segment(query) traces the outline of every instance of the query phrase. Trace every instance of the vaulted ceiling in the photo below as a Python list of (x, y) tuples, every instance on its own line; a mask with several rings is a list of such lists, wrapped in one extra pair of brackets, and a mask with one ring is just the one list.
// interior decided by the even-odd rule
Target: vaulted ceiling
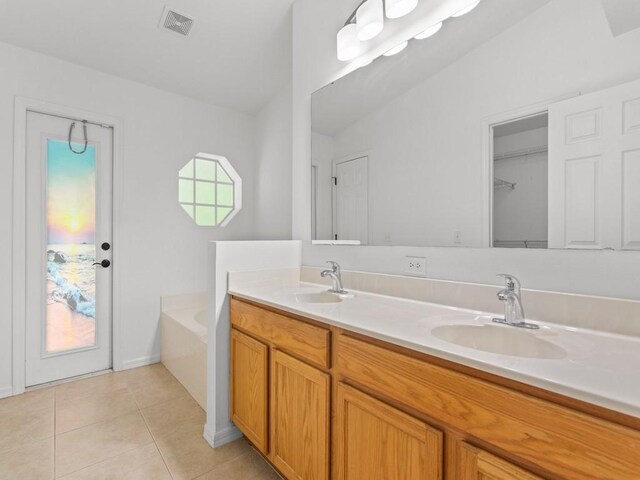
[[(284, 85), (291, 80), (291, 8), (293, 0), (5, 0), (0, 0), (0, 41), (12, 44), (152, 86), (249, 113), (255, 113)], [(190, 35), (186, 37), (158, 27), (165, 5), (196, 20)]]

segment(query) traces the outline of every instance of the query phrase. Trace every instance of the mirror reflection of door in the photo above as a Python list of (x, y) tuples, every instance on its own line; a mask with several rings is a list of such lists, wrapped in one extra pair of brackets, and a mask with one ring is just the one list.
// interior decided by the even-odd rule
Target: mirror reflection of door
[(112, 129), (93, 124), (86, 124), (86, 138), (82, 121), (69, 133), (73, 120), (34, 112), (27, 112), (26, 185), (27, 196), (26, 263), (26, 386), (31, 386), (111, 368), (111, 265), (95, 263), (111, 260), (112, 150)]
[(548, 113), (543, 113), (493, 126), (493, 247), (516, 248), (548, 248)]
[(335, 169), (335, 240), (359, 241), (362, 246), (368, 244), (368, 156), (337, 163)]
[(640, 250), (640, 141), (640, 79), (617, 86), (580, 96), (551, 105), (549, 109), (550, 140), (549, 187), (549, 228), (551, 248)]

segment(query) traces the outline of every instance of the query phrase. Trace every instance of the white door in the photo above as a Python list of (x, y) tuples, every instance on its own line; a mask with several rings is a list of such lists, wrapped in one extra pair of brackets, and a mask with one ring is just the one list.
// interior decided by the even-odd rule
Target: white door
[(71, 144), (68, 139), (72, 120), (28, 111), (27, 116), (26, 180), (27, 203), (26, 252), (26, 387), (111, 368), (111, 289), (112, 155), (112, 129), (86, 123), (87, 141), (86, 148), (82, 122), (75, 122)]
[(368, 243), (368, 156), (355, 159), (336, 164), (336, 224), (335, 228), (336, 240), (358, 240), (364, 245)]
[(550, 248), (625, 249), (640, 249), (640, 80), (572, 99), (551, 106), (549, 110), (549, 244)]

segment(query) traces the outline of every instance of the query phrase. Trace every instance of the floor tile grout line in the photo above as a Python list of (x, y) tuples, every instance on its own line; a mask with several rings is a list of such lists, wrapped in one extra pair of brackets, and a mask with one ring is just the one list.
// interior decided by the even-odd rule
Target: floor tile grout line
[(153, 443), (152, 441), (131, 448), (114, 455), (105, 458), (98, 461), (85, 466), (81, 468), (67, 473), (63, 476), (58, 478), (54, 478), (54, 480), (63, 480), (64, 478), (81, 471), (95, 466), (118, 457), (125, 454), (129, 453), (137, 449), (144, 447)]
[[(134, 400), (136, 410), (132, 410), (127, 412), (114, 415), (83, 425), (58, 433), (56, 428), (54, 426), (54, 432), (55, 436), (59, 436), (68, 434), (87, 427), (94, 426), (101, 423), (135, 413), (140, 411), (137, 405)], [(54, 416), (56, 415), (54, 412)]]
[[(101, 460), (97, 462), (92, 463), (72, 472), (66, 473), (61, 479), (72, 474), (88, 468), (93, 467), (108, 460), (112, 459), (141, 447), (154, 443), (158, 452), (159, 450), (153, 436), (149, 430), (148, 426), (140, 408), (135, 400), (135, 396), (130, 392), (134, 398), (134, 403), (136, 407), (136, 411), (121, 415), (118, 415), (105, 420), (103, 420), (59, 434), (62, 435), (87, 427), (96, 425), (115, 418), (119, 418), (126, 415), (130, 415), (134, 413), (138, 413), (142, 419), (146, 429), (151, 438), (150, 442), (137, 446)], [(57, 480), (56, 473), (55, 451), (56, 439), (58, 435), (55, 430), (56, 410), (55, 411), (57, 397), (54, 389), (54, 480)], [(124, 386), (129, 390), (129, 386), (128, 384)]]
[(91, 427), (105, 422), (119, 418), (124, 416), (133, 414), (138, 412), (133, 410), (126, 413), (119, 414), (117, 415), (113, 415), (103, 419), (74, 428), (60, 433), (56, 433), (55, 436), (60, 436), (80, 430), (87, 427)]
[(150, 435), (164, 465), (172, 480), (174, 478), (173, 474), (171, 471), (157, 442), (155, 436), (151, 430), (145, 417), (141, 409), (139, 407), (139, 412), (142, 418), (146, 428)]
[[(58, 433), (55, 422), (56, 420), (55, 413), (57, 406), (54, 400), (54, 436), (62, 435), (87, 427), (113, 419), (134, 413), (133, 410), (128, 412), (110, 416), (106, 418), (71, 429), (64, 432)], [(160, 405), (166, 403), (176, 400), (174, 398), (168, 399), (161, 402), (155, 403), (147, 406), (141, 407), (136, 398), (134, 393), (128, 384), (122, 387), (118, 387), (118, 390), (125, 389), (131, 394), (136, 410), (144, 417), (142, 414), (142, 410)], [(71, 401), (67, 399), (64, 403)], [(104, 394), (105, 392), (100, 392)]]

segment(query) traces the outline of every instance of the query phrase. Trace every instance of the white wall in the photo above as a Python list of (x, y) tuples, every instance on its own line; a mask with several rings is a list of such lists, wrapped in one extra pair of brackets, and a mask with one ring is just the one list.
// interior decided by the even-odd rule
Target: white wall
[(209, 278), (208, 293), (209, 305), (208, 312), (209, 318), (207, 368), (207, 419), (204, 435), (208, 442), (215, 448), (241, 436), (229, 418), (229, 377), (230, 367), (229, 363), (230, 325), (228, 286), (228, 272), (234, 272), (299, 268), (301, 261), (301, 243), (297, 241), (280, 241), (234, 242), (222, 241), (208, 244), (208, 256), (207, 267)]
[(256, 238), (268, 240), (291, 238), (291, 193), (292, 177), (291, 173), (292, 153), (292, 100), (291, 84), (281, 89), (259, 113), (256, 117), (256, 175), (255, 210), (254, 214), (256, 233)]
[[(161, 294), (204, 291), (207, 284), (206, 261), (207, 241), (217, 239), (248, 239), (254, 236), (254, 136), (255, 123), (252, 117), (169, 93), (5, 44), (0, 44), (0, 182), (0, 317), (0, 391), (11, 384), (11, 235), (14, 99), (16, 95), (91, 111), (122, 119), (124, 127), (122, 169), (119, 192), (122, 208), (119, 217), (120, 244), (113, 245), (119, 252), (120, 285), (121, 303), (118, 310), (122, 327), (121, 350), (125, 367), (159, 359), (158, 319)], [(245, 207), (225, 229), (197, 227), (177, 203), (177, 171), (198, 151), (226, 155), (243, 179)]]
[[(532, 104), (570, 93), (593, 91), (640, 76), (640, 65), (637, 61), (640, 30), (612, 39), (599, 0), (555, 0), (534, 13), (519, 26), (516, 35), (510, 30), (492, 40), (475, 52), (448, 67), (428, 82), (436, 94), (424, 92), (435, 112), (465, 111), (463, 118), (453, 117), (461, 129), (476, 132), (459, 145), (444, 146), (459, 156), (477, 156), (482, 143), (477, 121), (484, 116)], [(397, 271), (405, 253), (421, 254), (443, 266), (435, 272), (430, 270), (428, 274), (456, 280), (474, 280), (497, 283), (492, 277), (501, 265), (515, 274), (526, 272), (524, 277), (536, 278), (534, 288), (608, 294), (638, 298), (640, 294), (627, 283), (631, 277), (638, 280), (638, 254), (622, 252), (532, 252), (473, 249), (464, 250), (465, 262), (460, 264), (458, 250), (431, 248), (398, 248), (391, 251), (385, 247), (369, 247), (358, 250), (304, 246), (303, 264), (318, 265), (329, 255), (342, 257), (345, 268), (382, 271)], [(349, 7), (339, 0), (298, 0), (294, 5), (293, 111), (294, 139), (293, 228), (294, 238), (310, 239), (309, 175), (310, 95), (315, 90), (346, 73), (346, 67), (335, 59), (335, 34), (348, 14)], [(513, 74), (504, 78), (483, 74), (499, 67), (497, 60), (511, 66)], [(465, 172), (461, 181), (466, 186), (480, 174), (479, 167)], [(491, 44), (502, 43), (500, 59), (492, 55)], [(572, 271), (583, 262), (589, 262), (578, 279)], [(486, 93), (474, 109), (469, 107), (470, 98)], [(514, 82), (532, 85), (528, 92), (513, 88)], [(480, 213), (479, 206), (469, 203), (469, 208)], [(440, 102), (438, 95), (449, 99), (448, 103)], [(455, 89), (456, 97), (445, 95)], [(470, 64), (474, 75), (468, 77)]]

